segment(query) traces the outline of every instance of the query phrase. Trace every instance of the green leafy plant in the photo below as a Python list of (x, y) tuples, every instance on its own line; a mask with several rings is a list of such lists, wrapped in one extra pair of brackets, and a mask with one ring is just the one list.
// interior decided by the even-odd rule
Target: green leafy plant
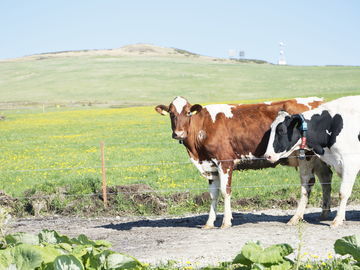
[(354, 235), (350, 236), (347, 236), (339, 239), (335, 241), (334, 248), (335, 252), (340, 255), (351, 255), (355, 262), (352, 269), (360, 269), (360, 235)]
[(292, 253), (293, 253), (293, 249), (290, 245), (286, 244), (281, 244), (273, 245), (264, 249), (259, 242), (248, 242), (242, 249), (240, 255), (239, 253), (233, 261), (233, 264), (239, 264), (247, 267), (242, 269), (271, 269), (284, 270), (291, 269), (294, 264), (292, 261), (285, 257)]
[(26, 270), (30, 269), (43, 270), (78, 270), (89, 269), (93, 270), (114, 269), (140, 269), (143, 265), (137, 260), (127, 255), (108, 250), (112, 246), (109, 242), (101, 240), (90, 240), (86, 235), (80, 235), (75, 238), (69, 238), (68, 236), (62, 235), (52, 230), (44, 230), (35, 235), (23, 232), (11, 234), (5, 236), (5, 245), (0, 248), (0, 269), (17, 270)]

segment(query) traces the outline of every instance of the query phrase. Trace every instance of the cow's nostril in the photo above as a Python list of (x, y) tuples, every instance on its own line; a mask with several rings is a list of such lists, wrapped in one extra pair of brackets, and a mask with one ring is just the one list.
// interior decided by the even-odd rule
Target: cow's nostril
[(271, 156), (269, 155), (265, 155), (265, 157), (267, 160), (271, 160)]

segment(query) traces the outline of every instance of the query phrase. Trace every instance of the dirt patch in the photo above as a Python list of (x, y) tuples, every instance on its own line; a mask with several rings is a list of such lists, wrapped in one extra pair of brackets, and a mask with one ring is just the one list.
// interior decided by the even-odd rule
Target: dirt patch
[(194, 197), (194, 200), (195, 204), (200, 205), (198, 206), (203, 205), (210, 205), (211, 199), (210, 194), (209, 192), (205, 192), (201, 194)]
[[(22, 217), (30, 215), (37, 217), (52, 215), (75, 216), (95, 217), (99, 215), (118, 216), (141, 215), (162, 215), (170, 213), (183, 213), (208, 211), (211, 201), (209, 192), (205, 192), (198, 194), (191, 194), (188, 192), (181, 192), (170, 194), (159, 193), (148, 185), (144, 184), (135, 184), (131, 185), (122, 185), (107, 187), (108, 206), (104, 208), (102, 193), (96, 186), (87, 187), (86, 192), (94, 194), (90, 196), (80, 194), (82, 185), (76, 188), (73, 186), (58, 187), (46, 186), (42, 188), (35, 188), (25, 191), (22, 197), (14, 198), (4, 193), (0, 193), (0, 205), (7, 206), (12, 209), (11, 214), (18, 217)], [(234, 198), (232, 205), (234, 210), (239, 209), (263, 209), (271, 204), (273, 208), (294, 209), (297, 204), (297, 198), (291, 197), (284, 199), (266, 199), (259, 196), (245, 198)], [(221, 197), (218, 205), (222, 204)]]
[[(36, 233), (45, 228), (52, 229), (71, 236), (75, 236), (83, 233), (94, 239), (104, 239), (112, 242), (114, 250), (132, 255), (143, 262), (158, 263), (172, 259), (184, 264), (188, 261), (192, 262), (194, 266), (209, 265), (214, 265), (219, 262), (232, 260), (246, 242), (259, 240), (266, 246), (278, 243), (287, 243), (296, 249), (299, 242), (299, 227), (285, 225), (295, 212), (272, 209), (268, 210), (236, 213), (233, 214), (233, 227), (229, 229), (202, 230), (200, 227), (206, 222), (207, 214), (180, 216), (163, 216), (154, 218), (142, 217), (127, 217), (123, 216), (114, 218), (103, 217), (93, 218), (56, 217), (21, 219), (17, 219), (11, 223), (11, 232), (23, 231)], [(306, 258), (312, 259), (311, 255), (316, 255), (325, 260), (329, 253), (334, 254), (333, 247), (335, 240), (347, 235), (352, 235), (360, 232), (360, 206), (348, 206), (347, 220), (343, 226), (335, 229), (330, 228), (330, 221), (320, 222), (318, 218), (320, 214), (320, 208), (308, 209), (304, 219), (308, 222), (303, 226), (303, 243), (302, 254), (306, 252), (310, 255)], [(215, 224), (220, 227), (222, 218), (220, 215)], [(331, 212), (331, 218), (335, 217), (335, 212)]]
[(133, 205), (134, 207), (139, 206), (143, 206), (147, 209), (152, 213), (157, 215), (165, 213), (167, 209), (167, 204), (165, 198), (158, 195), (150, 186), (143, 184), (135, 184), (133, 185), (119, 186), (115, 186), (108, 188), (108, 190), (110, 205), (113, 203), (119, 203), (119, 195), (121, 195), (121, 199), (125, 200), (129, 203)]

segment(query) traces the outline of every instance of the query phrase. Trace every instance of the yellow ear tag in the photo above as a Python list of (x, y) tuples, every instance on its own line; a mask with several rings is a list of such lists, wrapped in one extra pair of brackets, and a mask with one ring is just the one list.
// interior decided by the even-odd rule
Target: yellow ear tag
[(194, 111), (192, 112), (188, 112), (188, 116), (192, 116), (196, 114), (197, 112), (198, 111)]
[(167, 112), (168, 111), (162, 110), (161, 114), (163, 115), (167, 115), (169, 113)]

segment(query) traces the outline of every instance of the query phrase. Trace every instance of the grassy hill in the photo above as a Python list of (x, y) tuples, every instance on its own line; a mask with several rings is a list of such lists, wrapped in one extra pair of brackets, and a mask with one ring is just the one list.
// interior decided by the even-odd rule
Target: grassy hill
[(245, 100), (250, 99), (276, 99), (299, 96), (322, 96), (326, 98), (333, 98), (345, 95), (360, 94), (360, 67), (344, 66), (281, 66), (269, 64), (244, 63), (240, 62), (201, 56), (183, 50), (164, 48), (148, 45), (139, 44), (124, 47), (120, 49), (51, 53), (32, 56), (0, 62), (0, 102), (17, 104), (30, 102), (35, 103), (55, 104), (98, 103), (126, 106), (143, 105), (151, 105), (161, 103), (169, 103), (175, 96), (180, 95), (187, 97), (193, 102), (199, 102), (203, 103)]
[[(209, 203), (201, 195), (208, 190), (207, 182), (190, 162), (184, 147), (171, 138), (169, 118), (159, 116), (152, 107), (138, 107), (110, 109), (86, 107), (80, 110), (54, 107), (43, 112), (39, 110), (12, 110), (1, 112), (7, 118), (0, 122), (0, 151), (0, 191), (23, 198), (21, 205), (17, 200), (15, 207), (19, 213), (23, 211), (32, 212), (27, 198), (52, 196), (46, 203), (47, 211), (54, 213), (72, 213), (85, 212), (94, 214), (103, 210), (99, 205), (100, 199), (91, 195), (99, 190), (101, 179), (99, 142), (104, 140), (106, 147), (107, 180), (110, 187), (137, 184), (150, 186), (162, 200), (166, 200), (168, 207), (165, 212), (171, 214), (207, 211)], [(313, 67), (279, 66), (266, 63), (240, 62), (201, 56), (177, 49), (162, 48), (146, 45), (135, 45), (115, 50), (64, 52), (37, 55), (0, 62), (0, 109), (12, 103), (16, 108), (26, 103), (32, 105), (38, 103), (76, 105), (89, 102), (108, 106), (112, 105), (123, 106), (167, 104), (177, 95), (187, 96), (192, 103), (229, 102), (234, 101), (251, 102), (255, 100), (307, 96), (321, 96), (330, 99), (340, 96), (360, 93), (360, 67)], [(299, 175), (293, 168), (279, 166), (275, 169), (235, 172), (233, 179), (233, 207), (240, 210), (256, 207), (294, 207), (299, 193)], [(111, 204), (114, 211), (139, 214), (154, 213), (152, 203), (130, 202), (120, 192)], [(320, 206), (321, 192), (320, 186), (316, 184), (310, 204)], [(360, 202), (360, 190), (357, 183), (351, 199)], [(335, 174), (332, 186), (335, 193), (339, 190), (340, 179)]]

